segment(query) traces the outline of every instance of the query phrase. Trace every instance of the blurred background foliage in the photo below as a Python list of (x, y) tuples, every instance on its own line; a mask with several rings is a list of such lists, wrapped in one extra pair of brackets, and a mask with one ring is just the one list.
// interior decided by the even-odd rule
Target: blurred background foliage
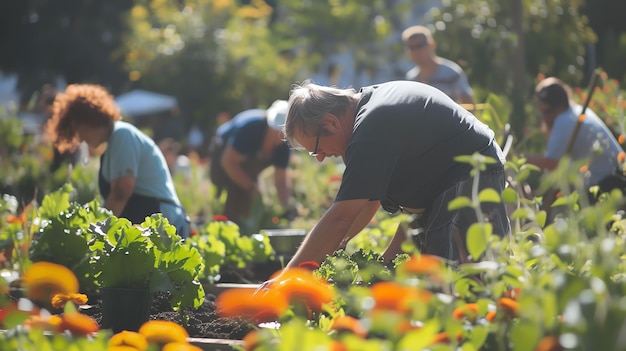
[[(197, 124), (209, 135), (215, 126), (217, 114), (221, 112), (236, 113), (246, 108), (267, 106), (276, 98), (286, 98), (291, 84), (308, 78), (319, 69), (328, 55), (349, 51), (354, 53), (354, 62), (349, 63), (359, 72), (375, 72), (381, 68), (406, 59), (399, 34), (409, 23), (412, 1), (398, 0), (266, 0), (122, 0), (100, 1), (76, 0), (25, 0), (0, 2), (0, 71), (19, 74), (19, 88), (26, 99), (43, 84), (61, 76), (69, 83), (86, 82), (102, 84), (117, 94), (133, 89), (146, 89), (177, 96), (185, 125)], [(462, 63), (480, 102), (490, 91), (505, 97), (513, 106), (510, 120), (516, 132), (520, 133), (526, 120), (524, 107), (539, 74), (559, 76), (573, 86), (585, 85), (591, 71), (599, 66), (622, 84), (626, 81), (626, 25), (619, 15), (626, 13), (626, 2), (610, 0), (525, 0), (495, 1), (473, 0), (441, 0), (430, 12), (423, 15), (433, 30), (440, 55)], [(331, 67), (327, 73), (331, 78), (340, 67)], [(396, 69), (398, 76), (389, 79), (401, 78), (404, 72)]]

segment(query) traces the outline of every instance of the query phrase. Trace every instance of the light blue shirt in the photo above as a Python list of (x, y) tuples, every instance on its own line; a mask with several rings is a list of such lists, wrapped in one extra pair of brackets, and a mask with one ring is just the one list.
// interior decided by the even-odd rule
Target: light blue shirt
[(186, 216), (176, 192), (174, 184), (164, 157), (160, 149), (153, 140), (133, 125), (123, 121), (116, 121), (111, 135), (108, 141), (107, 151), (102, 160), (101, 171), (104, 179), (108, 182), (127, 175), (135, 176), (135, 184), (134, 193), (162, 200), (160, 207), (161, 211), (171, 224), (179, 228), (184, 225)]
[[(584, 176), (586, 187), (596, 185), (604, 178), (617, 170), (619, 166), (617, 158), (622, 149), (619, 143), (605, 124), (591, 109), (586, 108), (585, 118), (574, 143), (570, 155), (573, 161), (589, 158), (588, 170)], [(557, 160), (564, 156), (567, 146), (574, 131), (579, 116), (582, 110), (582, 106), (571, 103), (571, 107), (557, 116), (552, 129), (544, 157)]]
[(460, 66), (452, 61), (444, 58), (439, 57), (440, 63), (434, 73), (425, 81), (418, 80), (418, 76), (420, 72), (420, 68), (417, 66), (407, 72), (406, 77), (407, 80), (418, 81), (432, 86), (442, 91), (454, 100), (459, 102), (463, 96), (473, 97), (473, 92), (470, 86), (466, 75)]

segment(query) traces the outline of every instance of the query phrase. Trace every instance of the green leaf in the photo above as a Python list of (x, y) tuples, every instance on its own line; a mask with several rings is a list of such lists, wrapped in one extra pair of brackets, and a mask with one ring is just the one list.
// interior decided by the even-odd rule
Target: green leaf
[(467, 234), (467, 247), (470, 255), (476, 260), (480, 258), (487, 248), (488, 240), (492, 233), (492, 227), (490, 223), (474, 223), (469, 227)]
[(516, 203), (518, 198), (517, 193), (513, 188), (508, 187), (503, 190), (502, 195), (503, 201), (506, 203)]
[(526, 208), (518, 208), (510, 215), (510, 219), (514, 220), (517, 219), (525, 219), (529, 218), (529, 214)]
[(472, 207), (472, 203), (470, 198), (468, 197), (463, 196), (456, 198), (449, 202), (448, 206), (448, 210), (451, 211), (456, 210), (467, 207)]
[(547, 218), (547, 212), (544, 210), (542, 210), (538, 212), (535, 217), (535, 221), (543, 228), (545, 226)]
[(478, 198), (481, 203), (484, 202), (500, 203), (501, 201), (500, 196), (497, 191), (491, 188), (486, 188), (488, 189), (484, 189), (479, 193)]

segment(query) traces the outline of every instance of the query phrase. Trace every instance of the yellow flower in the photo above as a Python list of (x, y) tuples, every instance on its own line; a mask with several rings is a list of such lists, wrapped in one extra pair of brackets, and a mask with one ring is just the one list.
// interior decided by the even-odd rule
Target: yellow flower
[(173, 342), (165, 345), (161, 350), (162, 351), (202, 351), (202, 349), (201, 348), (190, 344), (186, 342)]
[(125, 346), (131, 347), (135, 350), (140, 351), (145, 351), (148, 347), (148, 342), (145, 336), (136, 332), (132, 331), (123, 331), (116, 334), (111, 337), (108, 342), (109, 350), (114, 347), (118, 347)]
[(77, 278), (71, 270), (65, 266), (48, 262), (35, 262), (28, 268), (23, 277), (23, 281), (27, 289), (27, 296), (33, 300), (46, 301), (50, 301), (50, 297), (60, 293), (65, 294), (71, 294), (78, 293), (79, 285)]
[(59, 309), (64, 308), (67, 302), (70, 301), (77, 305), (81, 305), (85, 304), (88, 300), (87, 295), (83, 294), (78, 294), (72, 293), (68, 294), (58, 293), (53, 296), (51, 301), (52, 307)]
[(186, 340), (189, 336), (187, 331), (181, 326), (171, 321), (156, 320), (152, 320), (143, 324), (140, 328), (138, 332), (146, 338), (149, 343), (154, 343), (165, 344), (173, 342), (186, 342)]

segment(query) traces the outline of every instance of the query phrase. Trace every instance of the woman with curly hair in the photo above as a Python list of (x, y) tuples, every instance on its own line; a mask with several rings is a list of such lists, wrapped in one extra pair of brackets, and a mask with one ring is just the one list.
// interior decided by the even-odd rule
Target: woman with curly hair
[(177, 194), (163, 154), (153, 140), (131, 124), (123, 121), (119, 110), (113, 98), (103, 86), (88, 84), (73, 84), (68, 86), (64, 92), (56, 96), (53, 107), (53, 113), (46, 126), (46, 131), (59, 151), (75, 150), (83, 140), (89, 147), (90, 156), (100, 155), (99, 189), (104, 201), (104, 207), (112, 211), (115, 216), (129, 219), (132, 223), (142, 223), (146, 217), (160, 212), (172, 225), (176, 226), (178, 234), (185, 238), (189, 234), (188, 221)]

